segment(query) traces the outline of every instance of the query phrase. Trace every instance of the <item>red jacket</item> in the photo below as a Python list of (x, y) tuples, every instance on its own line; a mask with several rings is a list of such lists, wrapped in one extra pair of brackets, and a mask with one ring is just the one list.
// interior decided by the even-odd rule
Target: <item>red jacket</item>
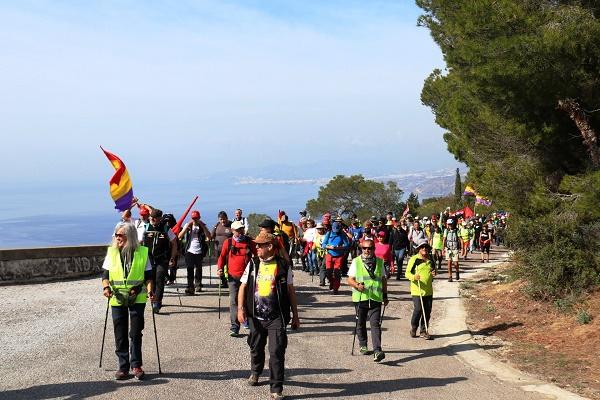
[(250, 238), (244, 236), (244, 240), (238, 242), (231, 238), (227, 239), (223, 244), (217, 263), (219, 269), (223, 269), (226, 264), (227, 266), (228, 274), (234, 278), (239, 279), (242, 275), (246, 266), (252, 257), (256, 255), (256, 251), (254, 243)]

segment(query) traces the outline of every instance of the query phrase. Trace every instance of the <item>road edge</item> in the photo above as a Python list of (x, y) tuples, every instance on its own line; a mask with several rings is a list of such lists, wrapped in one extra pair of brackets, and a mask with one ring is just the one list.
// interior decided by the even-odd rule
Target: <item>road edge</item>
[[(555, 385), (541, 380), (502, 362), (491, 355), (475, 341), (466, 323), (467, 313), (463, 299), (460, 295), (458, 281), (448, 282), (444, 279), (435, 280), (434, 298), (442, 298), (436, 304), (442, 304), (442, 310), (438, 310), (441, 317), (433, 322), (433, 336), (439, 335), (444, 338), (444, 345), (451, 353), (478, 372), (491, 376), (501, 381), (514, 384), (526, 392), (536, 392), (550, 397), (557, 400), (590, 400)], [(506, 252), (501, 255), (502, 260), (486, 264), (473, 266), (467, 270), (461, 269), (461, 282), (466, 281), (484, 268), (496, 266), (508, 261), (509, 257)]]

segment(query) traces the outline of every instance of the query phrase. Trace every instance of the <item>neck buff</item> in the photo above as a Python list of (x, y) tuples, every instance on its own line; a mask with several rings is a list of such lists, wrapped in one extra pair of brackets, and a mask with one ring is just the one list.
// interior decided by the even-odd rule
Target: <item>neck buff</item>
[(367, 258), (361, 255), (362, 260), (364, 265), (367, 270), (371, 279), (375, 279), (375, 273), (374, 275), (376, 264), (376, 257), (372, 256), (372, 257)]

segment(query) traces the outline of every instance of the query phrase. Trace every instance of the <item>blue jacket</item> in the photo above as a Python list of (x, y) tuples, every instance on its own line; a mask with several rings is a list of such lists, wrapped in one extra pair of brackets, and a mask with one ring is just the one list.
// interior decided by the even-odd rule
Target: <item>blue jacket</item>
[(341, 256), (345, 254), (350, 244), (349, 239), (343, 231), (337, 233), (330, 231), (325, 234), (321, 246), (325, 249), (329, 245), (336, 247), (344, 247), (344, 249), (339, 250), (335, 250), (327, 249), (328, 254), (332, 256), (337, 257)]

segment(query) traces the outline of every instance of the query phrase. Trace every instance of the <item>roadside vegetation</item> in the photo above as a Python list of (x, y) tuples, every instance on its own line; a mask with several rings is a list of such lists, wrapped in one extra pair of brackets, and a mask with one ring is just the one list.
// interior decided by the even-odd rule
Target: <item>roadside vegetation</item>
[(524, 291), (532, 298), (551, 302), (565, 298), (580, 298), (600, 284), (600, 151), (597, 134), (600, 127), (600, 25), (598, 2), (555, 0), (484, 0), (474, 1), (416, 0), (424, 12), (418, 23), (427, 28), (443, 53), (447, 69), (433, 71), (426, 80), (421, 95), (422, 102), (434, 112), (437, 124), (446, 130), (444, 137), (450, 152), (469, 167), (468, 182), (476, 187), (477, 191), (494, 201), (494, 207), (510, 211), (511, 216), (506, 238), (508, 246), (515, 251), (515, 274), (524, 279)]

